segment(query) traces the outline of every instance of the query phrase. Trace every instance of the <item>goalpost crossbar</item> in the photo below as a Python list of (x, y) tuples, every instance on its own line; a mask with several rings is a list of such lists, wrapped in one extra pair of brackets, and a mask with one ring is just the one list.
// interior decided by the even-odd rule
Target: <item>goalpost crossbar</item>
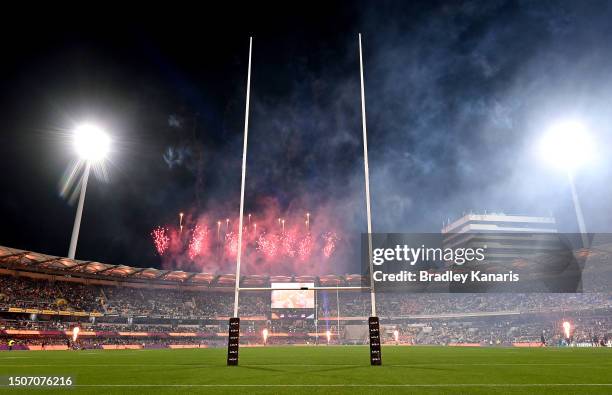
[(280, 290), (303, 291), (309, 291), (313, 290), (316, 291), (320, 290), (331, 291), (343, 291), (360, 290), (369, 291), (371, 287), (351, 286), (342, 287), (328, 286), (317, 286), (313, 287), (304, 287), (296, 288), (282, 287), (278, 288), (262, 287), (242, 287), (238, 289), (241, 291), (271, 291)]

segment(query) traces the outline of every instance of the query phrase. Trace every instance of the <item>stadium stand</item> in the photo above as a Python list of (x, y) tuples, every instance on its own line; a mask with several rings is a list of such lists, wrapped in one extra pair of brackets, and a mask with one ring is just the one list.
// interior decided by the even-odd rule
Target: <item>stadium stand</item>
[[(0, 247), (0, 350), (10, 338), (16, 340), (17, 348), (68, 347), (73, 327), (80, 326), (81, 332), (77, 346), (83, 348), (128, 347), (133, 348), (188, 347), (212, 347), (226, 345), (227, 319), (232, 314), (234, 276), (137, 268), (73, 260)], [(481, 346), (512, 345), (540, 345), (543, 331), (548, 344), (562, 344), (565, 340), (560, 323), (569, 319), (573, 324), (573, 344), (591, 345), (609, 342), (612, 337), (612, 294), (599, 292), (573, 294), (379, 294), (377, 302), (385, 342), (395, 342), (393, 332), (398, 330), (400, 344), (476, 345)], [(316, 309), (272, 310), (270, 294), (246, 292), (241, 295), (240, 314), (243, 320), (243, 340), (248, 344), (262, 344), (261, 332), (264, 327), (271, 331), (267, 344), (298, 344), (327, 343), (326, 332), (331, 334), (330, 343), (367, 343), (367, 338), (361, 334), (370, 310), (370, 294), (351, 291), (318, 291)], [(314, 282), (320, 285), (360, 285), (361, 275), (329, 275), (317, 277), (283, 276), (244, 276), (241, 282), (249, 286), (268, 286), (270, 282)]]

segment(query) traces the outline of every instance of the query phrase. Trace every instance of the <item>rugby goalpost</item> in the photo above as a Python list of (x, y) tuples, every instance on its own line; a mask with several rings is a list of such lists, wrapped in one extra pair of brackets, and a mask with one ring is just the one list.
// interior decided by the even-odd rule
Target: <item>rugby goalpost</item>
[(238, 234), (233, 315), (229, 320), (227, 366), (233, 366), (238, 365), (240, 332), (240, 319), (238, 313), (240, 291), (259, 291), (270, 292), (274, 290), (303, 290), (314, 291), (316, 296), (317, 291), (341, 290), (345, 291), (366, 289), (370, 290), (371, 308), (371, 315), (368, 320), (370, 347), (370, 359), (371, 365), (381, 365), (381, 349), (379, 320), (376, 314), (376, 298), (373, 278), (372, 253), (372, 235), (368, 152), (365, 104), (365, 96), (363, 62), (361, 33), (358, 34), (359, 54), (360, 88), (362, 121), (365, 191), (368, 240), (369, 268), (370, 287), (355, 286), (339, 287), (319, 286), (294, 288), (272, 287), (240, 287), (241, 260), (246, 170), (250, 100), (250, 92), (252, 59), (253, 37), (249, 37), (249, 51), (246, 96), (242, 165), (239, 222)]

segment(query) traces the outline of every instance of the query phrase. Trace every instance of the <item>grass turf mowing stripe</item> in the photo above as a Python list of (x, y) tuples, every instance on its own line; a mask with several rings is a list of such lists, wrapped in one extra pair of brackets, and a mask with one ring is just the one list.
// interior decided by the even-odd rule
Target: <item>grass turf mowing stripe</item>
[(529, 387), (612, 387), (612, 383), (518, 383), (454, 383), (456, 384), (449, 383), (445, 384), (92, 384), (72, 385), (75, 387), (285, 387), (289, 388), (296, 387), (434, 387)]

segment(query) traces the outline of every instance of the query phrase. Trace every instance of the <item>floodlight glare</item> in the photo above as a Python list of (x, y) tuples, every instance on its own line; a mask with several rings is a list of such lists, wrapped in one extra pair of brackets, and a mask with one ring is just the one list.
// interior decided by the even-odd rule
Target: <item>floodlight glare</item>
[(84, 202), (88, 179), (91, 167), (99, 165), (108, 153), (110, 146), (110, 137), (100, 128), (91, 124), (83, 124), (74, 129), (74, 146), (78, 154), (85, 163), (83, 174), (80, 185), (80, 195), (68, 254), (68, 258), (74, 259), (77, 245)]
[(109, 151), (110, 145), (110, 138), (102, 129), (94, 125), (88, 124), (83, 124), (76, 128), (74, 132), (74, 145), (77, 152), (82, 159), (91, 162), (95, 162), (103, 160)]
[(539, 149), (543, 159), (555, 167), (571, 172), (575, 170), (586, 163), (591, 159), (594, 152), (594, 146), (591, 138), (583, 124), (576, 121), (565, 121), (553, 125), (544, 136), (540, 143)]
[(567, 174), (570, 186), (579, 229), (582, 239), (583, 247), (588, 247), (588, 239), (586, 236), (586, 228), (578, 196), (574, 182), (574, 171), (591, 160), (595, 152), (595, 147), (590, 135), (583, 124), (574, 120), (557, 123), (549, 129), (540, 142), (539, 151), (543, 159), (550, 163), (553, 166), (566, 172)]

